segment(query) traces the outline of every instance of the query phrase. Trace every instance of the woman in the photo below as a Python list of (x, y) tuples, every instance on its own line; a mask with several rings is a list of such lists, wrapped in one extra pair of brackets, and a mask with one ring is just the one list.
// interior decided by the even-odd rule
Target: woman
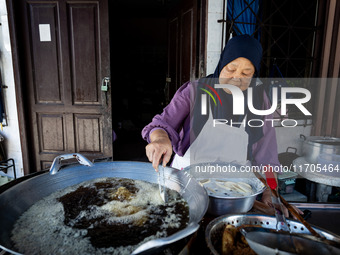
[[(182, 169), (191, 164), (199, 162), (214, 162), (218, 161), (229, 162), (235, 162), (239, 164), (249, 164), (261, 166), (268, 165), (274, 166), (279, 165), (275, 131), (270, 121), (263, 121), (264, 125), (260, 127), (253, 127), (247, 124), (248, 120), (261, 119), (271, 119), (271, 116), (257, 116), (250, 111), (246, 99), (243, 114), (233, 115), (233, 96), (228, 88), (213, 89), (215, 83), (234, 85), (243, 91), (245, 100), (247, 96), (248, 88), (252, 87), (254, 109), (269, 109), (270, 105), (263, 88), (256, 78), (259, 72), (262, 55), (262, 47), (257, 40), (247, 35), (242, 35), (230, 39), (222, 53), (214, 74), (194, 82), (188, 82), (181, 86), (168, 106), (164, 109), (163, 113), (154, 117), (151, 123), (142, 130), (142, 137), (150, 143), (146, 146), (146, 154), (156, 171), (160, 162), (165, 166), (169, 161), (174, 150), (175, 154), (172, 167)], [(202, 94), (206, 94), (209, 88), (219, 96), (217, 105), (211, 96), (206, 112), (202, 114)], [(236, 123), (236, 125), (212, 125), (215, 119), (221, 119), (230, 123)], [(268, 204), (271, 203), (270, 192), (266, 191), (261, 199)]]
[[(263, 127), (251, 127), (248, 125), (244, 125), (244, 120), (257, 119), (263, 119), (263, 117), (254, 115), (245, 107), (245, 115), (233, 115), (233, 99), (228, 89), (216, 89), (216, 91), (223, 101), (222, 106), (211, 103), (210, 104), (213, 117), (209, 114), (205, 115), (200, 114), (201, 104), (199, 93), (205, 93), (199, 88), (204, 87), (208, 87), (209, 83), (227, 83), (239, 87), (243, 92), (246, 99), (247, 90), (249, 86), (253, 87), (253, 104), (256, 109), (265, 109), (269, 108), (269, 101), (265, 95), (262, 86), (257, 84), (256, 77), (259, 71), (262, 54), (262, 48), (259, 42), (253, 38), (247, 35), (241, 35), (233, 38), (229, 41), (221, 55), (221, 57), (215, 72), (206, 79), (202, 79), (198, 82), (188, 82), (181, 86), (168, 106), (164, 109), (163, 113), (154, 117), (151, 123), (146, 126), (142, 132), (142, 137), (150, 143), (146, 148), (146, 153), (148, 158), (152, 163), (156, 170), (161, 159), (163, 156), (163, 166), (169, 162), (173, 149), (176, 154), (172, 166), (179, 168), (184, 168), (187, 164), (181, 166), (181, 162), (190, 145), (190, 130), (193, 143), (193, 137), (199, 137), (200, 132), (210, 116), (216, 119), (223, 119), (243, 124), (236, 124), (226, 130), (230, 131), (234, 131), (231, 136), (224, 135), (222, 140), (224, 140), (222, 145), (225, 149), (224, 162), (235, 161), (227, 155), (231, 154), (230, 146), (233, 142), (224, 143), (227, 141), (234, 141), (235, 133), (237, 133), (237, 144), (241, 143), (239, 139), (247, 141), (246, 149), (240, 152), (232, 154), (246, 154), (238, 157), (240, 162), (246, 159), (257, 165), (279, 165), (277, 154), (277, 149), (275, 131), (270, 121), (264, 121)], [(269, 120), (272, 116), (264, 116)], [(234, 146), (232, 151), (236, 151)]]

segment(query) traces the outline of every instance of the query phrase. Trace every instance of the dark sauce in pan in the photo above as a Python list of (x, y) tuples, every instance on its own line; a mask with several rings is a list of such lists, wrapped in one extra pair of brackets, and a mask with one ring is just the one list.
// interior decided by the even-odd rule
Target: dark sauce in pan
[[(91, 211), (95, 210), (95, 206), (101, 206), (109, 202), (114, 200), (122, 202), (131, 200), (138, 194), (139, 190), (136, 186), (134, 180), (119, 178), (110, 178), (110, 181), (105, 181), (97, 182), (90, 186), (79, 186), (76, 190), (59, 197), (57, 200), (62, 203), (64, 210), (64, 224), (73, 228), (88, 230), (86, 237), (89, 237), (92, 245), (97, 248), (102, 248), (126, 246), (138, 244), (147, 237), (155, 235), (158, 231), (162, 231), (168, 236), (186, 227), (189, 220), (189, 210), (187, 204), (180, 196), (177, 192), (167, 190), (168, 193), (173, 192), (168, 204), (156, 205), (147, 205), (143, 208), (136, 208), (137, 211), (141, 209), (148, 211), (147, 217), (140, 219), (140, 222), (113, 222), (108, 219), (116, 212), (108, 212), (106, 216), (102, 214), (90, 216), (85, 215), (91, 215)], [(179, 223), (176, 227), (172, 226), (164, 227), (164, 221), (170, 211), (176, 215)]]

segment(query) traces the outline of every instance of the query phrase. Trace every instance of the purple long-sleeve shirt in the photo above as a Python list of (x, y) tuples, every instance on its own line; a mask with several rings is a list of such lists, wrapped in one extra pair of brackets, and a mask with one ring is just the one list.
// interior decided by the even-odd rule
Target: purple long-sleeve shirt
[[(183, 156), (190, 145), (190, 113), (194, 104), (194, 100), (196, 92), (195, 88), (196, 84), (195, 82), (187, 82), (180, 87), (169, 104), (164, 109), (162, 113), (155, 116), (152, 120), (142, 131), (142, 137), (148, 142), (150, 142), (150, 134), (157, 129), (162, 129), (166, 131), (171, 141), (174, 152), (180, 156)], [(266, 119), (272, 119), (272, 115), (267, 115), (265, 118), (263, 128), (263, 137), (252, 146), (253, 165), (269, 165), (276, 166), (280, 165), (278, 158), (275, 129), (272, 125), (272, 121), (266, 121)], [(263, 109), (270, 109), (270, 104), (269, 99), (264, 95)]]

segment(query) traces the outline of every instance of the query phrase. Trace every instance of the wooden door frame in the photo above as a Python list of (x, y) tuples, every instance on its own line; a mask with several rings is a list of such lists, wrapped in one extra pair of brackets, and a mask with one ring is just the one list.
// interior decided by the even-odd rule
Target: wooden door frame
[(28, 139), (27, 127), (28, 129), (27, 123), (25, 119), (25, 107), (23, 98), (24, 98), (22, 79), (21, 75), (22, 75), (19, 65), (19, 58), (20, 60), (18, 49), (17, 37), (17, 33), (15, 21), (14, 17), (15, 17), (13, 2), (12, 0), (6, 0), (8, 22), (11, 45), (13, 66), (14, 80), (14, 84), (16, 96), (16, 100), (18, 119), (20, 138), (21, 149), (23, 164), (24, 175), (30, 174), (30, 169), (32, 165), (30, 158), (29, 151)]
[(198, 29), (199, 37), (200, 37), (198, 45), (198, 56), (197, 65), (196, 69), (198, 78), (200, 78), (206, 76), (207, 56), (207, 37), (208, 33), (207, 28), (208, 4), (208, 0), (200, 0), (198, 7), (198, 13), (197, 18), (200, 25)]

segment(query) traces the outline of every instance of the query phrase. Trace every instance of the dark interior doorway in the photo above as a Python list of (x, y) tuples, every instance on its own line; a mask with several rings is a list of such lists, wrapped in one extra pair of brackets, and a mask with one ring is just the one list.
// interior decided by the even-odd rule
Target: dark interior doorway
[(115, 139), (113, 143), (113, 160), (126, 160), (147, 161), (145, 154), (145, 147), (147, 144), (141, 137), (141, 131), (145, 125), (149, 123), (154, 115), (161, 112), (165, 105), (165, 95), (164, 91), (166, 83), (165, 79), (167, 71), (167, 34), (168, 26), (167, 19), (169, 11), (180, 1), (176, 0), (149, 0), (145, 1), (133, 0), (120, 0), (116, 1), (109, 1), (110, 34), (111, 64), (111, 80), (113, 124), (113, 128)]

